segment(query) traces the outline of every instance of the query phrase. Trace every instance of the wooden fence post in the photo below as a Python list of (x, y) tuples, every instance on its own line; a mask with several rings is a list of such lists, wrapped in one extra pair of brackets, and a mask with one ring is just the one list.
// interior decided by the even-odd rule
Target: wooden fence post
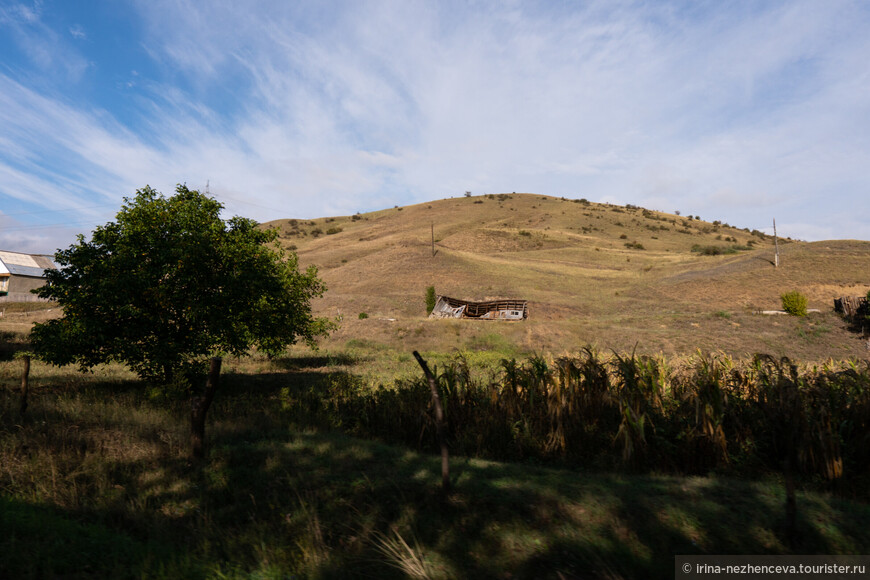
[(31, 361), (31, 357), (25, 354), (22, 358), (24, 365), (21, 381), (21, 396), (19, 413), (23, 419), (25, 416), (28, 404), (27, 398), (28, 394), (29, 376)]
[(444, 420), (443, 410), (435, 379), (426, 362), (421, 356), (418, 351), (413, 351), (414, 356), (421, 367), (426, 377), (430, 387), (435, 413), (436, 431), (441, 450), (442, 468), (442, 489), (446, 492), (450, 490), (449, 466), (449, 461), (448, 450), (445, 437)]
[(192, 455), (196, 458), (200, 458), (204, 457), (205, 424), (207, 412), (214, 398), (218, 384), (220, 373), (222, 360), (219, 356), (211, 359), (210, 366), (203, 395), (200, 397), (196, 396), (192, 396), (191, 405), (191, 433)]

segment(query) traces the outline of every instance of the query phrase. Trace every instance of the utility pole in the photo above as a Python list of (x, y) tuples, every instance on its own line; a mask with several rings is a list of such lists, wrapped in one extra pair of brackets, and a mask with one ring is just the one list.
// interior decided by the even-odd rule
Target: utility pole
[(432, 257), (436, 256), (435, 255), (434, 240), (434, 222), (432, 222), (431, 225), (431, 245)]
[(779, 265), (779, 259), (778, 240), (776, 231), (775, 218), (773, 220), (774, 237), (775, 243), (775, 261), (774, 263), (776, 269)]

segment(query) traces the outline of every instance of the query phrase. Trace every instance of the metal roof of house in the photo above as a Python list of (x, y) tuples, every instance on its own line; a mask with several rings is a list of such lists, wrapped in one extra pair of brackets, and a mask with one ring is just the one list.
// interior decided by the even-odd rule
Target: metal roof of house
[(45, 268), (36, 267), (22, 266), (15, 264), (7, 264), (7, 270), (13, 275), (35, 277), (44, 277)]
[(57, 269), (56, 265), (52, 261), (50, 256), (35, 254), (29, 254), (5, 251), (0, 251), (0, 274), (9, 274), (21, 276), (38, 277), (43, 278), (45, 269)]

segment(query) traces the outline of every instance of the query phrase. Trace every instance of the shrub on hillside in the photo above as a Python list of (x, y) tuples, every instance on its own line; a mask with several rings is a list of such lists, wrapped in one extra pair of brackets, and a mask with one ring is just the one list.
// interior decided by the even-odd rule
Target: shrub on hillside
[(705, 245), (696, 244), (692, 246), (691, 251), (702, 255), (713, 256), (715, 255), (732, 254), (736, 253), (739, 248), (733, 247), (726, 247), (711, 245)]
[(337, 234), (343, 231), (342, 228), (338, 227), (332, 227), (328, 229), (327, 228), (326, 234), (328, 235), (332, 235)]
[(781, 295), (782, 309), (791, 315), (798, 316), (807, 316), (807, 298), (799, 292), (795, 290)]

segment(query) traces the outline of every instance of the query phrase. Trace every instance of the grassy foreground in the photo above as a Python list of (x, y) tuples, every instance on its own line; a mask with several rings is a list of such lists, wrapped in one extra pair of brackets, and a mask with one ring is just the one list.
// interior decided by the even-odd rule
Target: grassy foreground
[(867, 553), (870, 548), (870, 506), (815, 492), (798, 492), (798, 542), (792, 549), (783, 538), (784, 492), (776, 479), (754, 482), (718, 477), (677, 477), (590, 473), (453, 457), (454, 491), (445, 497), (439, 492), (439, 458), (327, 431), (301, 428), (278, 405), (282, 388), (300, 384), (325, 386), (348, 366), (342, 357), (302, 357), (288, 361), (229, 361), (208, 427), (212, 450), (203, 464), (190, 463), (187, 453), (187, 404), (178, 394), (147, 388), (119, 367), (102, 367), (94, 376), (34, 364), (32, 397), (26, 421), (17, 417), (17, 361), (0, 364), (0, 577), (362, 578), (597, 578), (672, 578), (674, 554), (717, 553)]

